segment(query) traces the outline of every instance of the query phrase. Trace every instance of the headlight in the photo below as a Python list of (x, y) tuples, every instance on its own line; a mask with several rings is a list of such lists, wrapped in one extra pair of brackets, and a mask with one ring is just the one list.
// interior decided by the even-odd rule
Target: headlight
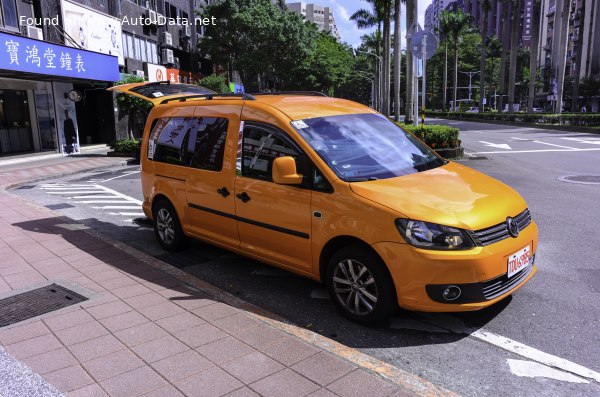
[(435, 250), (464, 250), (472, 248), (475, 246), (472, 239), (465, 230), (452, 227), (421, 221), (405, 219), (396, 219), (396, 226), (405, 240), (410, 244), (416, 247)]

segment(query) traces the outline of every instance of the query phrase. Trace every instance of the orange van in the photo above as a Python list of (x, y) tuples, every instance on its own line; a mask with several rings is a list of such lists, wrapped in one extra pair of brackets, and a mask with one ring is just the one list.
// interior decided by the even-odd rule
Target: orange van
[(189, 236), (327, 284), (334, 305), (348, 318), (367, 325), (387, 318), (398, 307), (418, 311), (452, 312), (478, 310), (496, 303), (519, 289), (537, 272), (534, 263), (539, 233), (525, 201), (517, 192), (497, 180), (459, 164), (441, 158), (416, 138), (370, 108), (354, 102), (303, 92), (256, 94), (199, 94), (178, 85), (155, 83), (118, 86), (111, 89), (144, 98), (154, 103), (146, 125), (141, 146), (141, 174), (144, 213), (153, 220), (156, 237), (165, 250), (180, 250)]

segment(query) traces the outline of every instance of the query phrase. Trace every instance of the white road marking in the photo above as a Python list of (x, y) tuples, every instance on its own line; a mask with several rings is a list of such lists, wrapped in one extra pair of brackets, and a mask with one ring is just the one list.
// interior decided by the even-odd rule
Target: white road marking
[(590, 382), (577, 376), (534, 362), (530, 361), (507, 359), (511, 372), (520, 377), (528, 377), (532, 378), (537, 377), (541, 377), (574, 383), (588, 383)]
[(110, 199), (115, 197), (113, 196), (108, 196), (90, 195), (85, 195), (83, 196), (70, 196), (66, 198), (77, 200), (78, 199)]
[(449, 330), (454, 333), (465, 334), (505, 350), (545, 365), (565, 371), (583, 378), (590, 379), (600, 383), (600, 373), (594, 371), (573, 362), (547, 353), (513, 340), (480, 328), (481, 329), (466, 327), (462, 321), (455, 317), (441, 314), (430, 314), (424, 313), (420, 315), (426, 323)]
[(109, 214), (114, 215), (132, 216), (144, 216), (146, 215), (142, 212), (120, 212), (116, 213), (112, 212)]
[(138, 206), (95, 206), (92, 208), (97, 209), (127, 209), (138, 210), (141, 208)]
[(118, 204), (122, 204), (126, 202), (127, 201), (119, 200), (76, 200), (76, 202), (89, 204), (102, 203), (110, 204), (113, 203)]
[(593, 137), (585, 138), (571, 138), (563, 137), (565, 138), (560, 138), (566, 140), (570, 140), (586, 144), (589, 144), (600, 145), (600, 138), (591, 138)]
[(513, 149), (507, 144), (496, 144), (484, 141), (480, 141), (478, 142), (482, 143), (487, 146), (504, 149), (511, 150)]
[(589, 149), (541, 149), (537, 150), (505, 151), (500, 151), (478, 152), (470, 152), (470, 154), (496, 154), (500, 153), (513, 154), (527, 153), (548, 152), (571, 152), (592, 151), (596, 151), (600, 150), (600, 148), (593, 148)]
[(136, 171), (131, 171), (125, 172), (121, 175), (112, 178), (101, 180), (99, 180), (100, 183), (109, 181), (123, 177), (131, 175), (136, 173), (140, 173), (142, 171), (140, 170)]
[(544, 142), (537, 140), (528, 139), (515, 137), (511, 137), (511, 139), (519, 140), (524, 141), (529, 141), (535, 143), (543, 144), (552, 146), (564, 148), (568, 149), (577, 150), (577, 148), (570, 147)]
[(82, 194), (86, 194), (85, 195), (97, 193), (100, 194), (105, 192), (101, 191), (64, 191), (60, 192), (52, 191), (46, 191), (47, 194), (56, 195), (71, 195), (75, 194), (77, 195)]

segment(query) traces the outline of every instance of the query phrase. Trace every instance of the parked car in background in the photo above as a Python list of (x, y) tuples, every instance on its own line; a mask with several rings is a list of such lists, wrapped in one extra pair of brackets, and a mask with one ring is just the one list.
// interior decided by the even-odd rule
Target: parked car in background
[(479, 107), (470, 107), (465, 111), (468, 113), (479, 113)]

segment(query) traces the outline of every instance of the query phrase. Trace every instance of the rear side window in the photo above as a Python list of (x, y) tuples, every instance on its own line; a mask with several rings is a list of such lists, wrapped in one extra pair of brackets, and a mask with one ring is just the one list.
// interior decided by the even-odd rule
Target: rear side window
[(209, 118), (181, 117), (179, 118), (162, 118), (158, 119), (150, 135), (147, 155), (149, 159), (158, 162), (214, 171), (220, 171), (222, 167), (228, 120), (224, 118)]

